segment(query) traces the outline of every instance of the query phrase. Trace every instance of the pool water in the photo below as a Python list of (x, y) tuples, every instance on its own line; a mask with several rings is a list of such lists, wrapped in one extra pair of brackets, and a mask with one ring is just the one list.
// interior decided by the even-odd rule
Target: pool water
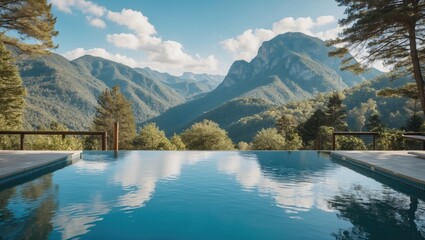
[(310, 151), (280, 152), (184, 152), (124, 151), (115, 156), (113, 152), (89, 152), (83, 152), (83, 160), (64, 168), (11, 188), (0, 190), (0, 239), (241, 239), (425, 239), (425, 204), (423, 200), (424, 193), (404, 186), (388, 185), (383, 181), (368, 177), (329, 159), (329, 156)]

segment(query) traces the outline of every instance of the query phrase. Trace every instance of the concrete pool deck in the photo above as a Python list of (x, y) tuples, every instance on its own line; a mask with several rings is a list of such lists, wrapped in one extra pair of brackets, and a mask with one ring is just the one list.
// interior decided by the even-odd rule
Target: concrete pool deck
[(0, 183), (8, 182), (27, 173), (29, 173), (49, 167), (53, 166), (53, 165), (66, 162), (67, 163), (71, 163), (80, 160), (82, 151), (10, 151), (0, 150)]
[(425, 190), (425, 159), (416, 157), (415, 152), (421, 153), (425, 153), (425, 151), (331, 151), (331, 157), (340, 160), (345, 161), (376, 173), (393, 179), (418, 188)]

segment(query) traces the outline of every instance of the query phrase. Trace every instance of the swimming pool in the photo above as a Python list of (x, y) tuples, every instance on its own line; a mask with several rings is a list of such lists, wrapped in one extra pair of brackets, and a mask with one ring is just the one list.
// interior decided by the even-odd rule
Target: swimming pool
[(277, 152), (181, 152), (123, 151), (116, 157), (113, 152), (83, 152), (83, 160), (25, 183), (0, 191), (0, 239), (68, 239), (72, 238), (87, 239), (425, 239), (425, 204), (423, 200), (424, 193), (407, 187), (367, 177), (332, 160), (328, 156), (311, 151)]

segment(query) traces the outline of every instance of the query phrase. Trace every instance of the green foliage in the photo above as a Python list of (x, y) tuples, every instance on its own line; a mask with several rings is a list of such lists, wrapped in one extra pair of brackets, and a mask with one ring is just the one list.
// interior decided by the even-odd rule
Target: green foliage
[[(63, 138), (59, 135), (47, 136), (39, 135), (34, 136), (29, 136), (26, 142), (25, 149), (30, 150), (79, 150), (83, 149), (83, 143), (81, 138), (77, 137), (67, 136)], [(64, 131), (69, 131), (66, 127), (58, 123), (51, 123), (49, 129), (39, 129), (41, 130)]]
[(377, 140), (376, 144), (376, 148), (379, 150), (405, 150), (407, 146), (406, 141), (402, 136), (404, 133), (404, 131), (395, 129), (385, 129), (380, 132), (379, 133), (379, 137)]
[(303, 142), (308, 143), (306, 142), (315, 141), (317, 137), (317, 135), (321, 126), (327, 126), (328, 124), (327, 120), (326, 115), (321, 109), (317, 109), (310, 117), (308, 120), (298, 126), (298, 131), (301, 135)]
[(22, 118), (24, 105), (24, 101), (25, 91), (22, 85), (22, 81), (19, 75), (19, 73), (11, 54), (0, 41), (0, 119), (1, 123), (0, 126), (0, 130), (14, 130), (18, 129), (22, 127)]
[(285, 137), (285, 142), (284, 149), (287, 150), (298, 150), (302, 148), (303, 146), (303, 142), (299, 134), (294, 131), (292, 131), (284, 135)]
[(363, 140), (357, 137), (351, 136), (338, 136), (337, 139), (337, 148), (340, 150), (367, 150), (367, 148)]
[(246, 142), (241, 141), (241, 143), (240, 141), (237, 145), (238, 150), (243, 151), (250, 150), (250, 147), (248, 143)]
[(170, 138), (170, 143), (175, 146), (175, 150), (185, 150), (186, 148), (186, 147), (182, 140), (180, 136), (176, 134), (174, 134), (173, 137)]
[(133, 143), (134, 149), (149, 150), (175, 150), (176, 146), (174, 145), (166, 138), (165, 133), (158, 128), (155, 123), (149, 123), (144, 126), (140, 131), (139, 135), (134, 139)]
[(229, 137), (227, 136), (227, 132), (219, 127), (217, 123), (207, 120), (197, 123), (193, 124), (190, 128), (186, 130), (180, 135), (187, 149), (192, 150), (233, 150), (234, 148), (233, 144)]
[(405, 127), (404, 128), (405, 131), (417, 132), (421, 131), (422, 127), (422, 126), (424, 122), (423, 118), (415, 114), (416, 115), (412, 115), (408, 120)]
[(136, 135), (136, 131), (133, 113), (132, 109), (130, 104), (120, 92), (120, 89), (117, 85), (110, 90), (106, 90), (99, 96), (98, 101), (98, 107), (96, 107), (96, 114), (93, 123), (92, 129), (95, 131), (106, 131), (108, 134), (108, 149), (112, 149), (113, 141), (113, 130), (115, 122), (119, 122), (119, 149), (132, 149), (132, 144), (131, 142)]
[(379, 116), (379, 114), (375, 113), (368, 117), (365, 125), (367, 130), (372, 132), (381, 131), (384, 127)]
[(327, 124), (332, 127), (337, 131), (342, 131), (347, 130), (346, 116), (346, 112), (345, 107), (343, 104), (343, 96), (341, 96), (338, 92), (334, 92), (330, 97), (328, 101), (327, 105), (325, 109), (325, 113), (327, 118)]
[(334, 130), (334, 128), (333, 127), (325, 126), (321, 126), (319, 129), (318, 134), (319, 146), (318, 146), (320, 150), (331, 150), (333, 146), (332, 145), (332, 137)]
[[(14, 46), (27, 54), (47, 54), (47, 49), (51, 49), (56, 47), (53, 43), (53, 37), (59, 33), (53, 29), (56, 19), (51, 13), (51, 4), (47, 4), (47, 0), (2, 0), (0, 7), (0, 42), (5, 44)], [(7, 31), (15, 33), (14, 34), (6, 35)], [(22, 40), (29, 40), (32, 40), (25, 42)]]
[(285, 146), (285, 141), (284, 137), (280, 134), (278, 133), (276, 128), (269, 128), (267, 129), (263, 129), (258, 132), (254, 137), (252, 142), (253, 144), (252, 149), (257, 150), (283, 150)]
[(385, 64), (394, 65), (394, 68), (400, 71), (396, 74), (413, 74), (421, 101), (423, 110), (425, 111), (425, 101), (423, 71), (423, 59), (425, 59), (425, 29), (419, 26), (425, 26), (425, 5), (423, 0), (408, 1), (390, 0), (377, 1), (359, 0), (336, 0), (340, 6), (346, 7), (345, 13), (347, 14), (346, 18), (340, 20), (339, 23), (344, 28), (339, 38), (329, 42), (331, 44), (337, 44), (342, 45), (342, 48), (330, 54), (342, 57), (350, 50), (354, 50), (358, 52), (358, 56), (363, 53), (363, 63), (354, 62), (354, 57), (347, 57), (343, 60), (344, 64), (343, 69), (348, 69), (360, 72), (363, 70), (364, 66), (377, 60), (383, 60)]

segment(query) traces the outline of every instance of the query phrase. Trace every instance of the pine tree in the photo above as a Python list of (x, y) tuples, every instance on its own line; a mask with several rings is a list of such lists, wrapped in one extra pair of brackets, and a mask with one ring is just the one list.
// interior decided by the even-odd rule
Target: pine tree
[(317, 109), (306, 121), (298, 126), (298, 132), (299, 132), (303, 142), (307, 144), (311, 141), (316, 140), (317, 136), (318, 133), (321, 126), (327, 126), (327, 119), (326, 115), (321, 109)]
[(368, 130), (372, 132), (379, 131), (381, 131), (383, 129), (383, 125), (379, 116), (377, 113), (375, 113), (369, 116), (365, 125)]
[[(47, 0), (2, 0), (0, 4), (0, 42), (6, 45), (14, 46), (22, 52), (26, 54), (40, 55), (48, 53), (46, 49), (52, 49), (56, 47), (51, 39), (59, 33), (54, 29), (54, 25), (57, 19), (51, 14), (51, 4), (47, 4)], [(15, 33), (8, 36), (6, 34), (7, 31)], [(25, 42), (22, 40), (30, 40)]]
[[(423, 75), (423, 69), (425, 58), (425, 0), (381, 0), (377, 1), (365, 0), (336, 0), (339, 6), (345, 7), (346, 18), (339, 20), (339, 24), (344, 29), (337, 39), (327, 42), (331, 45), (343, 46), (330, 53), (333, 56), (346, 57), (343, 61), (343, 65), (342, 69), (347, 69), (357, 72), (365, 71), (365, 66), (378, 60), (383, 60), (385, 64), (392, 65), (401, 73), (409, 75), (413, 73), (422, 106), (422, 109), (425, 113), (425, 83)], [(360, 62), (353, 61), (355, 57), (359, 57), (364, 60)], [(347, 55), (350, 52), (358, 52), (353, 56)]]
[(119, 122), (119, 149), (132, 149), (132, 141), (136, 134), (134, 115), (130, 104), (121, 93), (119, 87), (115, 86), (110, 90), (104, 90), (97, 100), (99, 105), (96, 109), (96, 113), (93, 121), (93, 125), (92, 129), (95, 131), (106, 131), (108, 134), (108, 148), (111, 149), (113, 142), (113, 127), (115, 122)]
[(0, 125), (0, 129), (6, 130), (10, 130), (19, 129), (22, 125), (22, 118), (24, 106), (24, 100), (25, 92), (18, 70), (10, 53), (3, 44), (0, 43), (0, 112), (0, 121), (4, 124)]
[(341, 96), (336, 92), (334, 92), (329, 99), (325, 111), (326, 116), (327, 120), (327, 124), (325, 125), (333, 127), (335, 131), (339, 131), (346, 130), (347, 128), (347, 124), (345, 120), (346, 116), (346, 111), (343, 105)]

